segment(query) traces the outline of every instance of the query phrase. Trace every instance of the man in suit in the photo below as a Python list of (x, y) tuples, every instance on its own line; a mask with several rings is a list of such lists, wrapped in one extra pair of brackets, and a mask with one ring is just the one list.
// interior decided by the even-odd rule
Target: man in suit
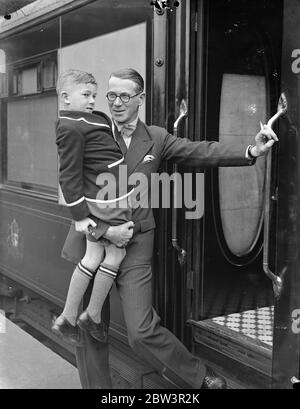
[[(151, 207), (144, 206), (133, 209), (134, 230), (129, 228), (128, 223), (120, 226), (110, 226), (101, 222), (92, 233), (95, 238), (104, 237), (119, 246), (127, 245), (126, 256), (121, 265), (116, 284), (119, 292), (128, 334), (128, 340), (134, 351), (166, 378), (182, 388), (195, 388), (222, 389), (226, 387), (226, 381), (203, 364), (201, 360), (191, 354), (183, 344), (168, 330), (160, 325), (160, 319), (152, 305), (151, 262), (155, 224)], [(272, 130), (265, 125), (255, 139), (255, 145), (241, 148), (239, 145), (205, 141), (195, 142), (182, 138), (177, 138), (162, 128), (144, 124), (138, 117), (139, 109), (145, 99), (143, 78), (134, 69), (124, 69), (112, 74), (110, 78), (107, 99), (113, 122), (112, 125), (115, 137), (124, 152), (128, 176), (138, 171), (148, 178), (148, 197), (151, 198), (151, 174), (157, 172), (159, 166), (164, 159), (194, 167), (221, 166), (251, 166), (257, 157), (265, 154), (278, 139)], [(83, 388), (106, 388), (111, 386), (108, 362), (108, 346), (101, 344), (84, 334), (82, 347), (77, 348), (77, 363)], [(76, 262), (84, 251), (82, 238), (72, 226), (63, 250), (63, 256), (71, 261)], [(103, 319), (109, 321), (109, 306), (107, 301), (103, 309)]]

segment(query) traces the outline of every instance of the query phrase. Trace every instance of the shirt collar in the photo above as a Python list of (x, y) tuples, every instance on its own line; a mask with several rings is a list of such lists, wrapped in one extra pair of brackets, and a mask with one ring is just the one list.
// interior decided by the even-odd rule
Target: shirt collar
[[(137, 116), (136, 119), (129, 123), (128, 125), (130, 125), (134, 127), (138, 126), (137, 125), (138, 119), (139, 121), (139, 116)], [(122, 128), (125, 124), (119, 125), (113, 121), (112, 120), (114, 128), (116, 127), (118, 130), (120, 132)]]

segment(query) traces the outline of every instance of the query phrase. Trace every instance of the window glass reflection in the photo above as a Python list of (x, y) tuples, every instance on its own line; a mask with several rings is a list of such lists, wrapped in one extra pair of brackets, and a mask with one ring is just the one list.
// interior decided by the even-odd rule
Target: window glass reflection
[(17, 182), (21, 187), (30, 188), (34, 185), (56, 188), (57, 184), (57, 157), (54, 134), (54, 121), (57, 111), (57, 99), (55, 95), (51, 95), (40, 98), (28, 98), (9, 102), (7, 108), (7, 177), (8, 181)]
[[(134, 67), (146, 79), (146, 22), (109, 33), (65, 47), (61, 48), (59, 52), (60, 72), (75, 67), (82, 70), (93, 73), (97, 80), (99, 88), (95, 108), (109, 114), (106, 96), (107, 86), (110, 74), (118, 69), (126, 67)], [(141, 119), (145, 120), (145, 103), (141, 108), (140, 115)]]

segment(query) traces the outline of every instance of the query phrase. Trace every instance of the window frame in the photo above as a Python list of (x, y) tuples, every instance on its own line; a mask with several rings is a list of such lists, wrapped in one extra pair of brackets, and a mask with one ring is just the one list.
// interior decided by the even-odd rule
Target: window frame
[[(7, 65), (7, 95), (0, 97), (0, 141), (1, 145), (0, 152), (1, 162), (0, 189), (12, 192), (20, 193), (57, 202), (58, 192), (56, 187), (49, 187), (33, 183), (12, 181), (8, 179), (8, 156), (7, 147), (8, 149), (7, 111), (8, 103), (27, 99), (40, 98), (56, 94), (56, 84), (58, 68), (57, 67), (58, 64), (57, 51), (52, 51), (41, 55), (32, 57)], [(20, 77), (22, 70), (37, 66), (37, 88), (36, 92), (22, 94), (20, 91)], [(44, 87), (44, 73), (43, 69), (48, 61), (53, 62), (53, 81), (52, 86)], [(13, 75), (17, 72), (17, 92), (13, 93)]]

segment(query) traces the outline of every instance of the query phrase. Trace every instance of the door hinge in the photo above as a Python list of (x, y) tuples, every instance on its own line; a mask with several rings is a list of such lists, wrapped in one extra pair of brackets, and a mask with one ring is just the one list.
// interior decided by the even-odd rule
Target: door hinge
[(187, 273), (187, 289), (189, 290), (193, 290), (194, 288), (194, 274), (193, 270), (188, 270)]
[(198, 30), (198, 14), (196, 11), (195, 16), (194, 31), (197, 32)]

